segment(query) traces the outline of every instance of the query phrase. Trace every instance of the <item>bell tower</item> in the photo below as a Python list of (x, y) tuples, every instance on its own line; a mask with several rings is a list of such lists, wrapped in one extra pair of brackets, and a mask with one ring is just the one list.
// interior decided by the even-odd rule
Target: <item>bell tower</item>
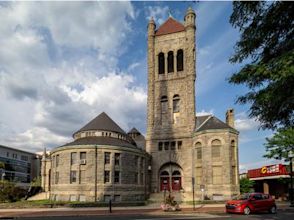
[[(196, 57), (195, 52), (195, 13), (190, 7), (186, 13), (183, 24), (176, 20), (171, 16), (157, 29), (153, 19), (150, 20), (148, 26), (148, 87), (147, 110), (147, 126), (146, 149), (152, 156), (152, 187), (154, 191), (162, 189), (160, 185), (160, 173), (167, 164), (173, 164), (182, 170), (179, 170), (175, 167), (169, 167), (165, 173), (169, 173), (170, 180), (168, 186), (170, 190), (173, 186), (171, 184), (172, 180), (171, 176), (174, 169), (183, 176), (191, 172), (191, 168), (185, 169), (183, 163), (187, 163), (192, 158), (188, 159), (193, 143), (192, 137), (195, 130), (195, 81), (196, 77), (195, 64)], [(187, 179), (186, 183), (192, 180)]]

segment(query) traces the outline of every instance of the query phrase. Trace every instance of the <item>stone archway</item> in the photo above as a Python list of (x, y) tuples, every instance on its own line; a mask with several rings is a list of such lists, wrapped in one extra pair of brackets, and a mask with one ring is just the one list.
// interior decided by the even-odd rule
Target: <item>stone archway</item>
[(161, 167), (159, 171), (160, 189), (160, 191), (170, 191), (170, 190), (174, 191), (178, 191), (182, 189), (182, 168), (176, 163), (171, 162), (163, 165)]

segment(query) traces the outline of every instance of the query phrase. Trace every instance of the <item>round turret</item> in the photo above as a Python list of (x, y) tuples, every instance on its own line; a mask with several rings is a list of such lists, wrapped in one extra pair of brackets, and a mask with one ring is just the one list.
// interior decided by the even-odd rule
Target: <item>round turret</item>
[(154, 20), (152, 16), (148, 24), (148, 35), (152, 35), (152, 37), (155, 33), (156, 25)]
[(196, 27), (195, 26), (195, 21), (196, 15), (194, 11), (190, 6), (187, 11), (184, 19), (185, 21), (185, 27), (190, 26)]

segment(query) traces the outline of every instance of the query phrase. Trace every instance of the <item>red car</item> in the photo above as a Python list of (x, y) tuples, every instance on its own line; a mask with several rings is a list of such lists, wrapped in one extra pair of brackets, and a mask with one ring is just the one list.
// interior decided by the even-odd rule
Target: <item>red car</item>
[(277, 208), (274, 199), (272, 199), (270, 195), (261, 193), (247, 193), (242, 195), (241, 195), (235, 200), (231, 200), (226, 203), (226, 212), (233, 213), (243, 213), (247, 215), (248, 215), (252, 212), (267, 211), (271, 213), (276, 213)]

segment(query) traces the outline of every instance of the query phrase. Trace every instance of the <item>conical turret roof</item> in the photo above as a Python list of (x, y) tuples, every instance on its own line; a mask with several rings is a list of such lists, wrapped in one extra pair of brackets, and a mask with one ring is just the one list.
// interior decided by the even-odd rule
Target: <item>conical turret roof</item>
[(102, 112), (102, 113), (92, 120), (87, 124), (75, 133), (82, 132), (80, 131), (97, 130), (102, 130), (115, 132), (119, 133), (126, 134), (125, 131), (118, 126), (105, 112)]

